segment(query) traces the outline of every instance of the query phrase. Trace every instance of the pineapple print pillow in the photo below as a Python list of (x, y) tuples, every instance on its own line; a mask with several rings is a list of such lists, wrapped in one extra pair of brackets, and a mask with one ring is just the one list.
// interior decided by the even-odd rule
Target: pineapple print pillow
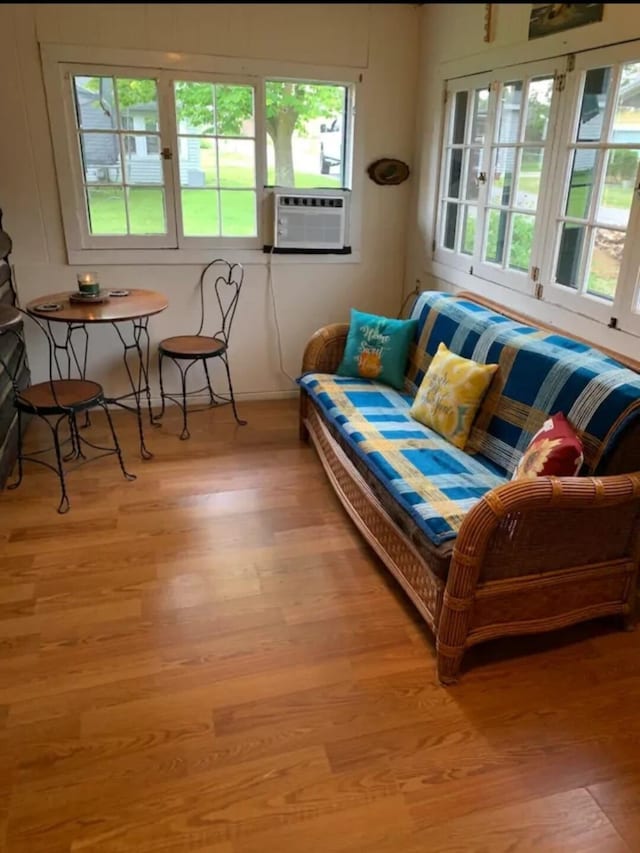
[(410, 346), (417, 329), (417, 320), (402, 320), (364, 313), (352, 308), (348, 335), (343, 358), (336, 371), (337, 375), (345, 377), (357, 377), (375, 380), (402, 391)]
[(476, 414), (497, 369), (498, 364), (481, 364), (450, 352), (442, 341), (423, 379), (410, 410), (412, 417), (437, 432), (458, 448), (464, 449)]

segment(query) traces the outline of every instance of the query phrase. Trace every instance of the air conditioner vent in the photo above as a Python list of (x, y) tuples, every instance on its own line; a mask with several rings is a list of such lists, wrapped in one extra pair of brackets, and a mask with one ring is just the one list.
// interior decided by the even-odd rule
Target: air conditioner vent
[(301, 249), (320, 250), (341, 249), (345, 248), (345, 227), (346, 197), (337, 195), (293, 194), (283, 194), (275, 193), (274, 198), (275, 207), (274, 224), (274, 247), (281, 249)]

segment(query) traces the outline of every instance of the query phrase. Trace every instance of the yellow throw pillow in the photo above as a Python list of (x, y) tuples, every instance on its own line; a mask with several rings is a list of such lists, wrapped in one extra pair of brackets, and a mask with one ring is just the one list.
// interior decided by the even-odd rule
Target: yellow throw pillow
[(498, 364), (481, 364), (450, 352), (442, 341), (422, 381), (410, 410), (412, 417), (440, 434), (455, 446), (461, 449), (465, 447), (476, 413), (488, 389), (494, 374), (498, 368)]

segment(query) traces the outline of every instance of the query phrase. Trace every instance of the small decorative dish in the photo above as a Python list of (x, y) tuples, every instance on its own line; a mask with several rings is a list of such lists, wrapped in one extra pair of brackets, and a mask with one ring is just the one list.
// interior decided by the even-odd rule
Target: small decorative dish
[(131, 291), (123, 289), (121, 290), (111, 290), (108, 295), (111, 297), (125, 297), (129, 295)]
[(60, 310), (64, 307), (62, 303), (42, 303), (35, 306), (35, 310), (39, 311), (48, 312), (52, 312)]
[(410, 171), (407, 164), (399, 160), (391, 158), (381, 158), (370, 164), (367, 170), (369, 176), (377, 185), (396, 185), (401, 183), (409, 177)]

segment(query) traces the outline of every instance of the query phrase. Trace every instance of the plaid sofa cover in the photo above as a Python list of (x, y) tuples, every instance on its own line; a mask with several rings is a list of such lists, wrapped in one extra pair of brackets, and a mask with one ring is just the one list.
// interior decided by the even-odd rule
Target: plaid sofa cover
[(456, 448), (433, 431), (414, 420), (408, 413), (412, 397), (370, 380), (344, 378), (326, 374), (311, 373), (300, 378), (299, 383), (317, 403), (327, 419), (333, 424), (353, 452), (366, 461), (368, 467), (432, 542), (437, 546), (456, 537), (465, 514), (488, 491), (504, 482), (505, 478), (490, 462), (470, 455)]
[(481, 455), (495, 465), (507, 476), (511, 475), (533, 435), (549, 415), (562, 411), (580, 433), (585, 453), (584, 473), (593, 474), (615, 445), (616, 438), (629, 423), (640, 415), (640, 376), (595, 348), (560, 335), (515, 321), (467, 299), (436, 291), (426, 291), (417, 298), (411, 316), (418, 320), (418, 329), (411, 349), (406, 378), (406, 392), (414, 396), (442, 340), (452, 352), (482, 363), (496, 363), (500, 365), (474, 424), (465, 452)]

